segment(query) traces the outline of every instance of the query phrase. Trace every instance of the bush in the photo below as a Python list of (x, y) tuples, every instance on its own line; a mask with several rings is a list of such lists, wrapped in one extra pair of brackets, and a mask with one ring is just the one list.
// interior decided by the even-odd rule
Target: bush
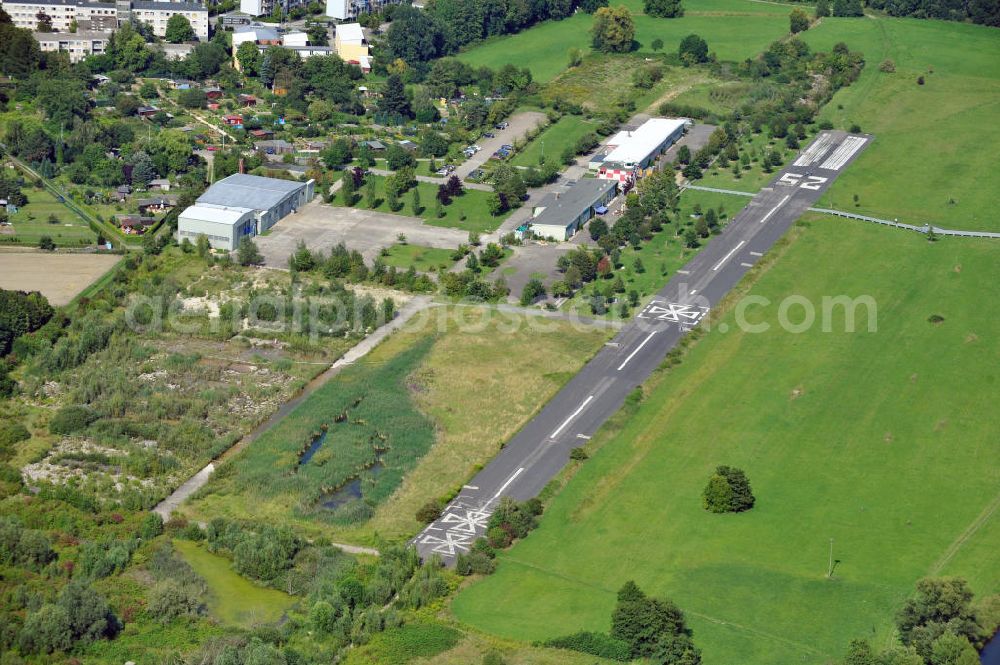
[(716, 472), (710, 478), (703, 492), (703, 504), (706, 509), (714, 513), (735, 512), (741, 512), (751, 509), (756, 503), (748, 480), (744, 472), (740, 469), (723, 465), (717, 467)]
[(68, 435), (83, 429), (99, 418), (98, 414), (88, 407), (81, 405), (69, 405), (60, 409), (51, 420), (49, 424), (49, 431), (54, 434)]
[(141, 523), (139, 530), (139, 536), (144, 540), (150, 540), (163, 533), (164, 528), (163, 521), (160, 515), (154, 512), (149, 512)]
[(570, 459), (575, 460), (582, 461), (588, 459), (588, 456), (585, 450), (581, 447), (574, 447), (570, 453)]
[(629, 643), (606, 634), (587, 631), (582, 631), (570, 635), (550, 640), (544, 644), (549, 647), (573, 650), (603, 658), (624, 662), (631, 660), (631, 649)]
[(6, 423), (0, 426), (0, 453), (4, 449), (12, 445), (21, 441), (28, 440), (31, 436), (29, 430), (20, 423)]
[(456, 559), (456, 571), (459, 575), (468, 576), (474, 574), (488, 575), (495, 571), (496, 562), (485, 554), (477, 551), (473, 551), (467, 554), (459, 554)]
[(416, 519), (422, 523), (429, 524), (439, 517), (443, 509), (443, 504), (438, 500), (431, 500), (418, 509), (416, 513)]

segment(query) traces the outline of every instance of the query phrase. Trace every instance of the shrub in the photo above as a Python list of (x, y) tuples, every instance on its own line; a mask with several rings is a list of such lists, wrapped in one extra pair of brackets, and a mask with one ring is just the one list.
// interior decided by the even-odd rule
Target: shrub
[(581, 461), (588, 459), (588, 456), (585, 450), (581, 447), (574, 447), (570, 453), (570, 459), (574, 460)]
[(748, 480), (744, 472), (740, 469), (723, 465), (717, 467), (716, 471), (710, 478), (703, 492), (703, 504), (706, 509), (714, 513), (735, 512), (742, 512), (750, 509), (754, 506), (755, 500)]
[(416, 519), (423, 523), (428, 524), (434, 521), (441, 513), (443, 509), (442, 503), (438, 500), (431, 500), (418, 509), (416, 513)]
[(629, 643), (606, 634), (587, 631), (582, 631), (570, 635), (550, 640), (544, 646), (573, 650), (603, 658), (624, 662), (631, 660), (631, 649)]
[(496, 565), (495, 561), (481, 552), (473, 551), (467, 554), (459, 554), (456, 560), (456, 572), (460, 575), (466, 576), (474, 574), (480, 574), (487, 575), (492, 573), (495, 569)]
[(51, 420), (49, 424), (50, 433), (66, 435), (76, 432), (83, 429), (99, 418), (98, 414), (88, 407), (81, 405), (69, 405), (60, 409)]
[(896, 69), (893, 59), (886, 59), (881, 62), (879, 66), (879, 70), (884, 73), (895, 73)]
[(21, 441), (27, 440), (32, 436), (24, 425), (20, 423), (6, 423), (0, 426), (0, 455), (4, 449)]
[(164, 528), (163, 521), (160, 515), (154, 512), (149, 512), (141, 523), (139, 530), (139, 536), (144, 540), (150, 540), (163, 533)]

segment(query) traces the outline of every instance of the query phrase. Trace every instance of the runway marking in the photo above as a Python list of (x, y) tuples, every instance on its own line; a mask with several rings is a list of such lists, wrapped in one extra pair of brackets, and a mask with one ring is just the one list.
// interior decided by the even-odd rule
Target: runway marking
[[(512, 475), (500, 488), (492, 498), (491, 501), (497, 499), (508, 486), (524, 471), (523, 467), (517, 469)], [(588, 398), (588, 400), (592, 398)]]
[(763, 256), (763, 254), (759, 252), (751, 251), (752, 252), (748, 252), (753, 256), (759, 257)]
[(695, 325), (707, 312), (709, 308), (697, 305), (664, 302), (662, 306), (658, 304), (650, 304), (638, 314), (638, 318), (669, 322), (687, 325)]
[(580, 414), (589, 403), (594, 399), (594, 395), (589, 395), (584, 402), (554, 431), (553, 431), (549, 438), (552, 439), (556, 438), (561, 432), (576, 416)]
[(741, 241), (728, 253), (713, 267), (713, 271), (718, 271), (721, 266), (737, 251), (747, 242), (745, 241)]
[(480, 488), (477, 486), (467, 485), (463, 485), (463, 489), (477, 490)]
[(843, 167), (852, 156), (866, 144), (868, 138), (856, 136), (848, 136), (832, 154), (821, 164), (819, 168), (836, 171)]
[(621, 364), (617, 369), (617, 371), (621, 371), (628, 363), (650, 340), (656, 333), (656, 331), (654, 331), (649, 333), (649, 334), (632, 352)]
[(798, 167), (806, 166), (820, 159), (833, 140), (833, 134), (825, 133), (806, 148), (793, 164)]
[(592, 437), (587, 435), (581, 434), (577, 434), (577, 438), (586, 440), (590, 440), (591, 438)]
[(779, 203), (766, 214), (764, 216), (760, 221), (761, 224), (765, 223), (770, 217), (774, 213), (790, 199), (791, 195), (789, 194), (784, 197)]
[(739, 264), (743, 267), (753, 267), (753, 264), (744, 262), (741, 262), (741, 264)]
[(686, 275), (690, 274), (690, 271), (686, 270), (678, 270), (677, 273)]

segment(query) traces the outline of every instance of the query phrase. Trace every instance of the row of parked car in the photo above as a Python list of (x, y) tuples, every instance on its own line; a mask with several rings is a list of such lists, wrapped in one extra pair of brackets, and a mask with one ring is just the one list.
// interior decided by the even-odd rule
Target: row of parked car
[(513, 146), (509, 144), (503, 144), (498, 150), (493, 153), (492, 158), (501, 160), (506, 159), (512, 154), (513, 150)]

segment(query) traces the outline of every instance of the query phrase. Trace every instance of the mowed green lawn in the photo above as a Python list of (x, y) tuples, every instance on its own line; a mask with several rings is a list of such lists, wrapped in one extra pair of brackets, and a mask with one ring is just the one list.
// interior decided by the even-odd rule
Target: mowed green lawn
[(596, 125), (579, 116), (568, 115), (561, 118), (554, 124), (550, 125), (523, 149), (518, 152), (509, 162), (515, 166), (527, 167), (540, 165), (543, 156), (546, 161), (558, 164), (564, 150), (575, 145), (579, 139), (587, 134), (595, 131)]
[[(523, 640), (545, 639), (583, 629), (607, 630), (617, 588), (631, 578), (652, 594), (671, 597), (686, 611), (707, 664), (819, 664), (842, 655), (850, 638), (872, 636), (879, 645), (889, 639), (893, 614), (923, 575), (962, 575), (980, 595), (999, 592), (1000, 514), (974, 528), (980, 517), (1000, 504), (1000, 443), (994, 400), (1000, 376), (1000, 320), (985, 303), (996, 299), (1000, 275), (995, 243), (984, 240), (929, 243), (919, 235), (818, 216), (751, 291), (772, 301), (770, 307), (749, 307), (748, 321), (771, 323), (770, 333), (739, 333), (732, 312), (694, 347), (680, 365), (661, 380), (636, 413), (593, 456), (548, 507), (538, 530), (502, 556), (498, 571), (459, 594), (452, 605), (459, 619), (479, 629)], [(863, 310), (859, 310), (858, 333), (844, 334), (843, 315), (833, 317), (835, 332), (786, 333), (776, 326), (779, 301), (796, 294), (818, 304), (823, 296), (871, 296), (877, 302), (877, 332), (869, 334)], [(759, 502), (750, 513), (719, 516), (702, 510), (700, 493), (709, 475), (718, 463), (745, 468)], [(826, 579), (830, 539), (838, 563), (833, 580)], [(792, 308), (791, 319), (800, 322), (801, 308)], [(935, 313), (945, 318), (940, 324), (927, 321)]]
[[(28, 186), (23, 189), (29, 203), (10, 216), (11, 226), (0, 227), (0, 237), (5, 236), (10, 229), (21, 244), (36, 245), (42, 236), (50, 236), (57, 245), (73, 247), (93, 244), (96, 240), (96, 236), (87, 224), (46, 190)], [(55, 224), (50, 221), (52, 214), (57, 220)]]
[[(840, 40), (865, 54), (867, 64), (858, 82), (837, 94), (821, 115), (845, 129), (855, 122), (877, 138), (837, 181), (820, 203), (916, 224), (932, 223), (941, 227), (1000, 231), (1000, 215), (996, 208), (996, 192), (1000, 191), (1000, 171), (995, 164), (1000, 142), (1000, 31), (983, 26), (911, 19), (824, 19), (822, 24), (803, 36), (815, 48), (828, 49)], [(879, 64), (888, 57), (895, 62), (896, 73), (879, 72)], [(858, 194), (860, 206), (854, 207), (853, 195)], [(918, 85), (917, 77), (924, 76), (925, 85)]]
[[(635, 17), (637, 50), (651, 52), (652, 41), (658, 38), (664, 41), (664, 51), (675, 53), (682, 38), (692, 33), (701, 34), (720, 60), (742, 60), (757, 54), (788, 31), (788, 11), (784, 7), (747, 0), (688, 0), (685, 4), (686, 15), (679, 19), (659, 19), (642, 14), (642, 2), (638, 0), (611, 3), (627, 5)], [(530, 68), (535, 80), (545, 83), (556, 77), (568, 64), (568, 50), (574, 47), (587, 51), (591, 44), (590, 30), (593, 16), (579, 11), (567, 19), (542, 23), (518, 34), (489, 40), (457, 56), (471, 65), (498, 68), (507, 63)]]
[(382, 256), (382, 260), (385, 264), (403, 270), (407, 270), (412, 266), (415, 270), (424, 272), (448, 268), (456, 262), (452, 259), (453, 250), (442, 249), (410, 244), (395, 244), (387, 248), (388, 253)]

